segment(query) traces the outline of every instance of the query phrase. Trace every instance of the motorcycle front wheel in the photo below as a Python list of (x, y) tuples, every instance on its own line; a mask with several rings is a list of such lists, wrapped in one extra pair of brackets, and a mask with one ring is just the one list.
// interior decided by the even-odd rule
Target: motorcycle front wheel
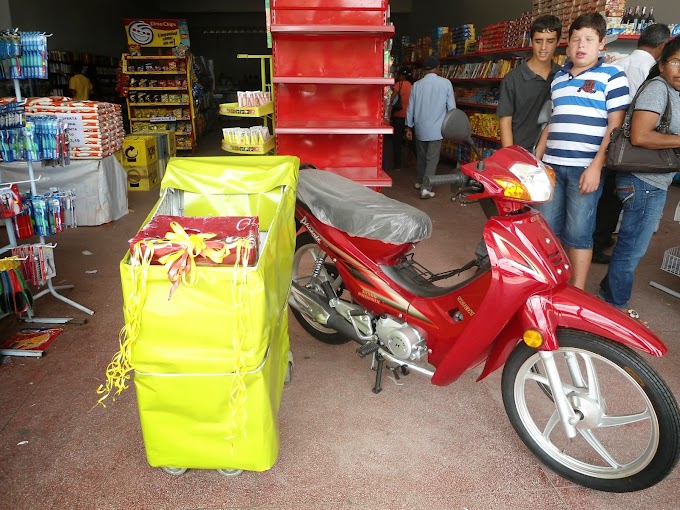
[(558, 333), (559, 348), (554, 355), (564, 393), (579, 420), (576, 425), (577, 435), (572, 439), (567, 437), (557, 411), (544, 365), (537, 351), (522, 343), (517, 346), (506, 363), (502, 377), (502, 395), (506, 412), (514, 429), (527, 446), (543, 463), (563, 477), (585, 487), (608, 492), (631, 492), (651, 487), (665, 478), (676, 464), (680, 455), (680, 409), (669, 388), (653, 368), (631, 349), (588, 333), (561, 329)]
[[(327, 299), (321, 287), (322, 282), (328, 281), (338, 297), (342, 298), (345, 289), (341, 278), (338, 274), (335, 264), (329, 259), (327, 255), (317, 244), (307, 231), (297, 236), (296, 243), (296, 248), (293, 261), (292, 278), (294, 282), (319, 296), (325, 302)], [(307, 332), (320, 341), (329, 344), (343, 344), (352, 340), (338, 332), (317, 322), (310, 316), (291, 307), (291, 311), (296, 319)], [(314, 275), (315, 271), (319, 274)]]

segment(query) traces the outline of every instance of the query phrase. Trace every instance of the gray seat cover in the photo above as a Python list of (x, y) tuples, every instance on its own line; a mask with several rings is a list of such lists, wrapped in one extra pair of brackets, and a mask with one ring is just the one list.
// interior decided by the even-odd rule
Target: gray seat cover
[(326, 224), (344, 231), (353, 236), (368, 238), (394, 244), (414, 243), (427, 238), (431, 235), (432, 224), (428, 215), (419, 209), (390, 198), (363, 185), (335, 174), (322, 170), (305, 169), (300, 170), (297, 191), (297, 198), (307, 205), (316, 218)]

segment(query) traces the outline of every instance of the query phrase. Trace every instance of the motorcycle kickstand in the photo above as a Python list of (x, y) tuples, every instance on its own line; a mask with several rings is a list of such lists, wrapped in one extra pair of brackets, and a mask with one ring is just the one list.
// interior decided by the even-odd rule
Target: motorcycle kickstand
[(377, 361), (376, 376), (375, 384), (373, 390), (372, 390), (374, 394), (379, 394), (382, 390), (381, 383), (383, 370), (383, 366), (385, 361), (385, 358), (379, 352), (374, 355), (374, 361)]

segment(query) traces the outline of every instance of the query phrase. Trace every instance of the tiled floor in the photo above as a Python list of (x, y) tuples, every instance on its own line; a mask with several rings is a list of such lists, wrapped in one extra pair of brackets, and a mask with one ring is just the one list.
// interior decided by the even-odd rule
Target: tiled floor
[[(449, 387), (434, 387), (422, 376), (412, 375), (397, 381), (385, 378), (383, 392), (375, 396), (371, 391), (374, 375), (369, 369), (369, 360), (357, 357), (354, 345), (330, 346), (314, 341), (291, 319), (291, 340), (296, 363), (292, 383), (285, 387), (280, 411), (280, 455), (273, 469), (262, 473), (247, 472), (236, 478), (226, 478), (213, 471), (192, 470), (177, 478), (147, 465), (133, 388), (106, 409), (94, 406), (106, 365), (117, 348), (118, 331), (123, 323), (118, 263), (127, 248), (126, 242), (138, 228), (155, 200), (154, 192), (129, 194), (130, 215), (110, 224), (73, 230), (59, 235), (57, 252), (58, 281), (77, 284), (67, 295), (97, 311), (84, 326), (67, 325), (42, 359), (3, 358), (0, 367), (0, 510), (47, 509), (296, 509), (363, 509), (492, 510), (530, 508), (534, 510), (677, 509), (678, 468), (660, 485), (632, 495), (600, 493), (574, 486), (540, 465), (519, 440), (505, 416), (500, 396), (500, 372), (477, 384), (479, 369), (473, 370)], [(680, 198), (680, 188), (672, 187), (661, 227), (638, 271), (633, 305), (648, 319), (651, 327), (671, 348), (667, 358), (651, 360), (676, 394), (680, 396), (680, 300), (647, 285), (652, 279), (680, 291), (680, 278), (660, 271), (663, 250), (680, 244), (680, 224), (672, 221), (673, 211)], [(436, 198), (421, 202), (412, 186), (412, 168), (394, 172), (394, 187), (384, 193), (424, 209), (433, 218), (434, 235), (419, 246), (417, 258), (429, 268), (440, 271), (466, 261), (476, 243), (483, 220), (479, 206), (464, 207), (451, 203), (446, 189), (438, 188)], [(38, 316), (84, 315), (48, 296), (38, 301)], [(606, 267), (593, 266), (587, 290), (593, 293)], [(0, 323), (1, 338), (21, 326), (9, 318)], [(220, 154), (207, 146), (203, 151)]]

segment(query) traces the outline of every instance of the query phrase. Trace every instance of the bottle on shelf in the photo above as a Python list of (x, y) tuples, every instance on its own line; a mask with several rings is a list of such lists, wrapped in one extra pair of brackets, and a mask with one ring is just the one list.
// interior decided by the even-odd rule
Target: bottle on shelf
[(647, 21), (646, 6), (643, 6), (642, 9), (638, 24), (637, 23), (636, 30), (636, 34), (639, 34), (643, 32), (646, 27)]
[(621, 29), (622, 27), (624, 33), (628, 33), (628, 26), (633, 18), (633, 8), (629, 6), (623, 14), (623, 18), (621, 18)]
[(631, 32), (629, 33), (633, 34), (637, 33), (637, 29), (640, 22), (640, 7), (636, 6), (634, 11), (633, 18), (630, 23), (629, 25), (631, 28)]
[(648, 26), (656, 23), (654, 16), (654, 7), (650, 7), (650, 10), (646, 20), (646, 25)]

